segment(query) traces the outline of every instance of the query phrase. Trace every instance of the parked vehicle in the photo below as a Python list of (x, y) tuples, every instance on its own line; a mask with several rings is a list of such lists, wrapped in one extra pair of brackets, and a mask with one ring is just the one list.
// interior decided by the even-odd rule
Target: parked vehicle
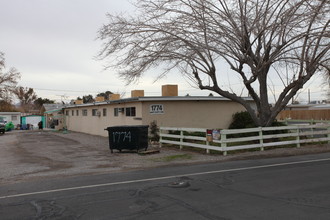
[(6, 121), (2, 118), (0, 116), (0, 133), (4, 134), (6, 129), (5, 127), (6, 125)]

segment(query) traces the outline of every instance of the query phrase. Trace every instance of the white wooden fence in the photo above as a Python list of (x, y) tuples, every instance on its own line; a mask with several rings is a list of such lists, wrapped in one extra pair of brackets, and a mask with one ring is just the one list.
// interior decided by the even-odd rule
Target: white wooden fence
[[(220, 139), (218, 140), (209, 141), (206, 137), (207, 129), (199, 128), (184, 128), (160, 127), (160, 145), (164, 144), (179, 145), (181, 150), (185, 146), (206, 149), (207, 154), (212, 150), (223, 152), (223, 155), (227, 155), (228, 150), (229, 151), (258, 148), (262, 150), (267, 147), (272, 147), (288, 145), (294, 145), (297, 147), (304, 143), (311, 143), (330, 142), (330, 124), (326, 123), (319, 123), (321, 124), (307, 125), (298, 125), (275, 127), (262, 127), (247, 129), (226, 129), (220, 130)], [(198, 137), (194, 135), (199, 134)]]

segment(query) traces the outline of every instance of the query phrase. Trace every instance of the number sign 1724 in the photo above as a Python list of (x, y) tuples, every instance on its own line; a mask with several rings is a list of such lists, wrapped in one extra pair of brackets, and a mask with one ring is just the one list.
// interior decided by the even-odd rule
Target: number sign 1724
[(153, 114), (163, 114), (164, 112), (164, 108), (162, 104), (153, 104), (155, 105), (150, 105), (150, 113)]

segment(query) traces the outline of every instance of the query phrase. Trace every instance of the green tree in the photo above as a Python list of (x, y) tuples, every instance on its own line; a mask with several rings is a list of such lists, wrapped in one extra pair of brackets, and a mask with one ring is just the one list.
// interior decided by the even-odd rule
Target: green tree
[(99, 96), (101, 96), (105, 98), (105, 100), (109, 100), (110, 99), (110, 95), (113, 94), (111, 91), (105, 91), (107, 92), (103, 92), (96, 95)]
[(40, 109), (43, 105), (44, 104), (53, 104), (56, 102), (53, 100), (51, 100), (47, 98), (39, 98), (41, 97), (38, 98), (33, 102), (36, 107)]
[(94, 102), (94, 100), (93, 96), (89, 94), (90, 95), (87, 95), (83, 96), (82, 101), (83, 99), (83, 103), (90, 103)]
[[(163, 66), (164, 70), (158, 77), (163, 76), (173, 69), (178, 69), (185, 76), (196, 84), (201, 90), (209, 90), (243, 105), (249, 113), (257, 126), (269, 126), (275, 119), (277, 115), (309, 80), (317, 73), (330, 73), (330, 5), (329, 0), (263, 0), (259, 1), (241, 0), (156, 0), (136, 0), (137, 14), (130, 16), (108, 14), (109, 22), (100, 29), (98, 37), (104, 43), (99, 55), (99, 59), (107, 59), (111, 61), (107, 68), (116, 68), (120, 76), (128, 82), (133, 82), (139, 78), (147, 71), (156, 67)], [(251, 103), (227, 87), (227, 71), (234, 77), (240, 79), (246, 91), (255, 102), (256, 108), (251, 107)], [(270, 105), (269, 96), (274, 91), (269, 90), (270, 79), (280, 81), (282, 85), (274, 105)], [(230, 70), (223, 72), (223, 67), (219, 68), (219, 62), (225, 63)], [(285, 74), (286, 69), (289, 73)]]

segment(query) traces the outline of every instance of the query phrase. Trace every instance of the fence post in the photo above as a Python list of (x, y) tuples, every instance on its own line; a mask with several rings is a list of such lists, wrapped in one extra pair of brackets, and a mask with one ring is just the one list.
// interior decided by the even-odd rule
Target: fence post
[[(210, 142), (208, 140), (208, 129), (206, 129), (205, 134), (205, 142), (208, 147), (210, 144)], [(209, 154), (210, 154), (210, 150), (208, 149), (206, 149), (206, 153)]]
[(159, 132), (159, 137), (160, 135), (159, 143), (159, 147), (162, 148), (162, 130), (160, 127)]
[[(330, 139), (330, 127), (329, 123), (327, 129), (328, 132), (327, 137)], [(328, 142), (328, 144), (330, 144), (330, 140), (329, 139)]]
[(297, 135), (296, 139), (297, 143), (297, 148), (300, 148), (300, 131), (298, 126), (297, 128)]
[[(210, 149), (206, 149), (206, 153), (209, 154), (210, 154)], [(208, 141), (206, 141), (206, 145), (209, 146), (210, 144), (210, 142)]]
[(221, 147), (223, 151), (223, 155), (226, 156), (227, 155), (227, 151), (225, 150), (227, 146), (227, 143), (223, 141), (227, 140), (226, 139), (226, 134), (221, 133)]
[(261, 146), (260, 149), (262, 151), (264, 151), (263, 142), (263, 132), (261, 131), (263, 131), (262, 127), (259, 127), (260, 131), (259, 129), (259, 142)]
[[(309, 125), (312, 126), (314, 125), (314, 119), (312, 119), (314, 118), (310, 119)], [(311, 126), (310, 130), (311, 132), (311, 137), (314, 138), (313, 131), (314, 133), (314, 130)]]
[(183, 149), (183, 145), (182, 147), (181, 143), (183, 143), (183, 130), (180, 130), (180, 151), (181, 150)]

